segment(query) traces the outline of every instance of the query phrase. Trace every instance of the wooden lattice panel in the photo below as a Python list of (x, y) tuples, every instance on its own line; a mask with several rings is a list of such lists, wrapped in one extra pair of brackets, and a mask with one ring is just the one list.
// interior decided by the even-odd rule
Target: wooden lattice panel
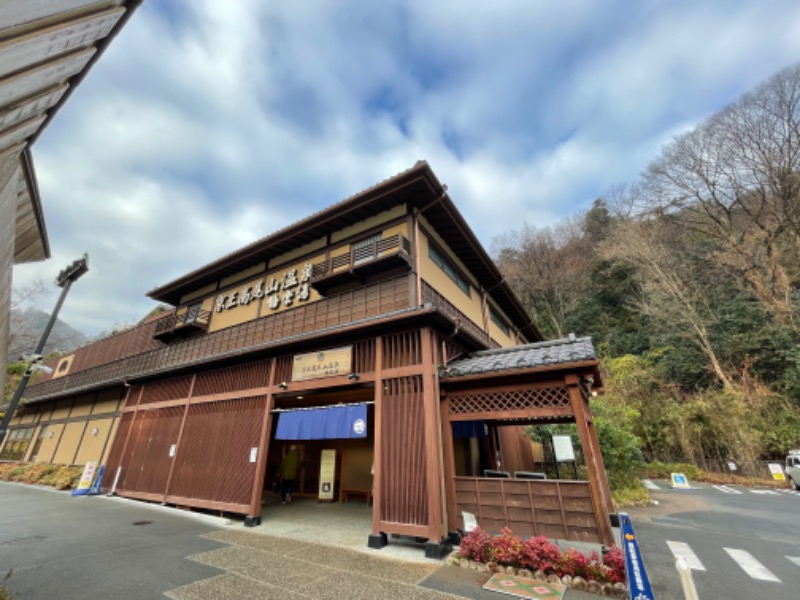
[(496, 390), (456, 394), (450, 395), (450, 413), (455, 414), (463, 414), (529, 410), (527, 409), (569, 408), (571, 404), (568, 389), (564, 387), (546, 387), (544, 388), (523, 388), (508, 390)]

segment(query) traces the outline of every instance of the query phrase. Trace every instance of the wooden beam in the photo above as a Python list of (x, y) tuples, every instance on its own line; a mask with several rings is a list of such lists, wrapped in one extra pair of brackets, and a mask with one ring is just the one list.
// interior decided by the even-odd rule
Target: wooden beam
[(577, 426), (586, 462), (591, 491), (591, 498), (601, 539), (605, 545), (610, 546), (614, 544), (614, 539), (604, 497), (604, 486), (601, 480), (605, 478), (605, 472), (600, 472), (602, 465), (602, 459), (598, 463), (587, 420), (578, 375), (570, 374), (565, 377), (573, 407)]
[[(249, 516), (254, 517), (261, 515), (261, 499), (265, 477), (272, 421), (272, 411), (274, 404), (274, 396), (270, 391), (267, 395), (261, 429), (254, 481), (250, 504)], [(269, 389), (271, 390), (274, 383), (277, 359), (273, 358), (270, 362), (269, 385)]]
[(458, 526), (456, 510), (454, 441), (449, 410), (449, 401), (446, 397), (440, 405), (441, 411), (442, 440), (444, 452), (444, 468), (446, 499), (447, 519), (447, 524), (448, 532), (453, 532), (457, 530)]
[(373, 463), (374, 467), (373, 482), (372, 534), (381, 534), (381, 515), (383, 498), (382, 491), (383, 454), (382, 449), (382, 430), (383, 426), (382, 405), (383, 378), (382, 373), (383, 352), (382, 347), (382, 339), (379, 335), (375, 340), (375, 352), (374, 419), (374, 436)]
[[(556, 408), (531, 408), (515, 410), (472, 412), (468, 413), (450, 414), (450, 421), (469, 421), (478, 420), (499, 421), (516, 419), (525, 420), (532, 420), (545, 419), (549, 417), (568, 417), (574, 414), (572, 407), (560, 407)], [(513, 425), (513, 423), (508, 423), (508, 425)]]
[(432, 330), (426, 327), (421, 330), (422, 342), (423, 372), (423, 406), (425, 438), (425, 455), (428, 510), (428, 526), (427, 536), (431, 541), (438, 542), (445, 536), (444, 510), (442, 496), (442, 484), (443, 476), (441, 450), (441, 429), (439, 423), (439, 396), (438, 379)]

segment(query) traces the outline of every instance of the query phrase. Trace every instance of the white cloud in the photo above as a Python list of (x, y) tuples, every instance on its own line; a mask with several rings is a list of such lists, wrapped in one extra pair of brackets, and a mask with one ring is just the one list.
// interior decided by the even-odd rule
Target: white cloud
[[(494, 3), (430, 2), (313, 2), (289, 3), (147, 0), (33, 149), (54, 256), (49, 262), (15, 268), (15, 283), (52, 278), (64, 265), (88, 250), (92, 271), (75, 286), (62, 312), (65, 320), (89, 333), (141, 317), (152, 305), (144, 292), (411, 166), (419, 158), (428, 160), (486, 247), (494, 236), (527, 222), (541, 227), (588, 205), (614, 183), (633, 180), (665, 142), (800, 56), (800, 7), (790, 0), (757, 2), (547, 3), (508, 0)], [(49, 311), (53, 296), (38, 303)]]

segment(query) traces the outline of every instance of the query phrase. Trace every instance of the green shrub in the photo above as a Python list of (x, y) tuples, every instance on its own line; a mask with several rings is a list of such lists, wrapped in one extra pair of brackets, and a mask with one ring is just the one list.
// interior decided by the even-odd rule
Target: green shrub
[(704, 471), (695, 465), (687, 463), (664, 463), (657, 461), (644, 464), (639, 474), (640, 476), (652, 479), (669, 479), (672, 473), (683, 473), (689, 479), (697, 480), (703, 475)]

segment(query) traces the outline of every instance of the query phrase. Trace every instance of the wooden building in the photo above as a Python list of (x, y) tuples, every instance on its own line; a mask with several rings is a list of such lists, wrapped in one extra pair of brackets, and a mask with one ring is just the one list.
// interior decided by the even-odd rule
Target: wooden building
[[(264, 494), (290, 445), (300, 452), (299, 492), (316, 495), (323, 487), (324, 450), (336, 450), (336, 465), (327, 488), (329, 498), (362, 495), (373, 504), (371, 547), (382, 547), (390, 533), (425, 538), (427, 554), (439, 557), (450, 534), (462, 528), (461, 511), (473, 512), (484, 527), (495, 531), (507, 524), (520, 534), (541, 534), (556, 538), (611, 543), (610, 496), (588, 405), (590, 390), (602, 387), (594, 351), (588, 338), (574, 338), (545, 342), (427, 163), (419, 162), (411, 168), (303, 220), (149, 292), (151, 298), (174, 307), (172, 311), (60, 359), (51, 378), (29, 388), (26, 409), (15, 422), (24, 458), (37, 461), (86, 459), (90, 454), (107, 464), (106, 488), (116, 479), (116, 493), (132, 498), (244, 514), (248, 525), (260, 524)], [(531, 447), (520, 424), (577, 421), (589, 475), (589, 481), (538, 480), (512, 476), (532, 468)], [(85, 447), (95, 430), (114, 443)], [(509, 479), (484, 476), (492, 471), (508, 472)]]

